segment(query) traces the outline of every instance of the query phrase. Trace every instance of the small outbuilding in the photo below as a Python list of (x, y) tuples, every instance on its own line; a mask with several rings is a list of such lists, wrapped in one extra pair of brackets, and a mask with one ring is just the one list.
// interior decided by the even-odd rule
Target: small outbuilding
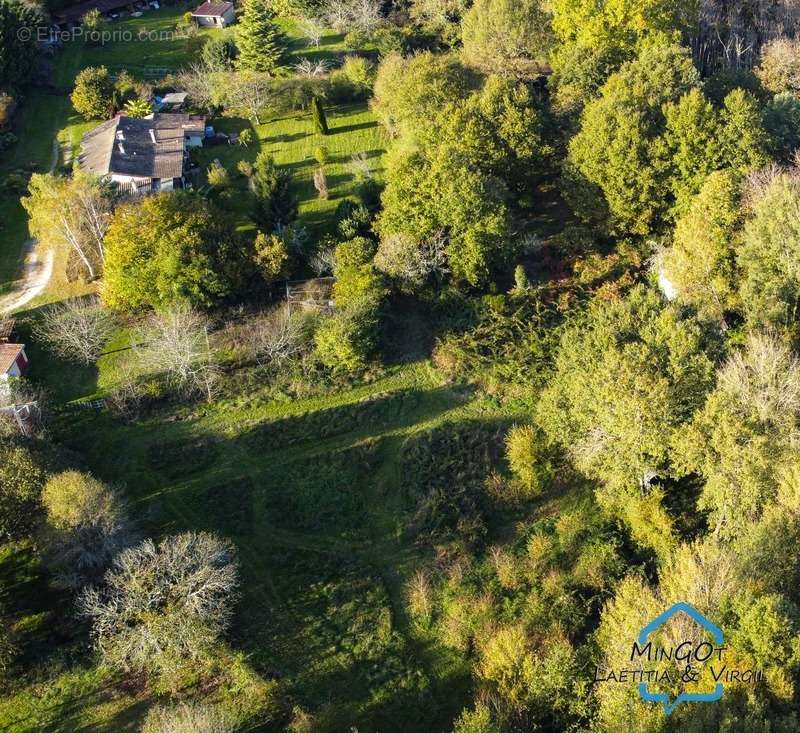
[(233, 2), (213, 2), (209, 0), (198, 7), (192, 14), (192, 18), (199, 26), (210, 27), (225, 27), (231, 24), (235, 21), (235, 11)]
[(25, 346), (21, 344), (0, 343), (0, 404), (6, 399), (10, 397), (11, 392), (9, 383), (10, 379), (17, 378), (24, 376), (27, 371), (29, 363), (25, 350)]

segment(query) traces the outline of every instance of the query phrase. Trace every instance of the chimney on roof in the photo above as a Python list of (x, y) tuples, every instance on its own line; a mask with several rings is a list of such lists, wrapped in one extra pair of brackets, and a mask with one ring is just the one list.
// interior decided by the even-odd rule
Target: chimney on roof
[(153, 143), (156, 144), (157, 141), (156, 138), (154, 130), (151, 128), (150, 127), (149, 132), (150, 136)]
[(125, 150), (123, 144), (120, 142), (118, 145), (119, 152), (123, 155), (125, 155)]

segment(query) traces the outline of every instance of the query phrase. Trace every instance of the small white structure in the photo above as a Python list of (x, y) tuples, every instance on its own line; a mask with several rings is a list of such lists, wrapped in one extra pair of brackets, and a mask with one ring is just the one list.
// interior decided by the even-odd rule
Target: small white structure
[(22, 377), (26, 373), (29, 363), (25, 350), (25, 346), (21, 344), (0, 343), (0, 404), (4, 404), (11, 396), (10, 379)]
[(192, 14), (192, 18), (199, 26), (210, 27), (225, 27), (231, 24), (235, 21), (235, 11), (233, 2), (226, 2), (216, 3), (209, 0), (198, 7)]

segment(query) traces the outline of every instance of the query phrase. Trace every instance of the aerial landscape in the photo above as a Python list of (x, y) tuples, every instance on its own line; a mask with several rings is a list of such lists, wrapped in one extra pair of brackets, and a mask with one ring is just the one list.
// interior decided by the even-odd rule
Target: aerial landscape
[(618, 733), (800, 733), (800, 0), (0, 0), (0, 731), (12, 733)]

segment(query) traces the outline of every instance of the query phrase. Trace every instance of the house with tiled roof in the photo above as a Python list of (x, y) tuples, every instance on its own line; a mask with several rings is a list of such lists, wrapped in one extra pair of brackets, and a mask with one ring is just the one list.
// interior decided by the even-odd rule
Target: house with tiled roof
[(172, 113), (155, 113), (143, 118), (135, 118), (122, 115), (107, 121), (83, 135), (79, 164), (81, 168), (116, 184), (123, 193), (138, 194), (172, 190), (183, 187), (188, 163), (188, 148), (202, 145), (205, 129), (205, 117)]
[(11, 397), (10, 380), (24, 376), (27, 371), (29, 362), (25, 350), (25, 344), (0, 343), (0, 405), (2, 405)]
[(198, 7), (192, 14), (192, 19), (201, 26), (226, 27), (235, 21), (235, 11), (233, 2), (217, 2), (207, 1)]

